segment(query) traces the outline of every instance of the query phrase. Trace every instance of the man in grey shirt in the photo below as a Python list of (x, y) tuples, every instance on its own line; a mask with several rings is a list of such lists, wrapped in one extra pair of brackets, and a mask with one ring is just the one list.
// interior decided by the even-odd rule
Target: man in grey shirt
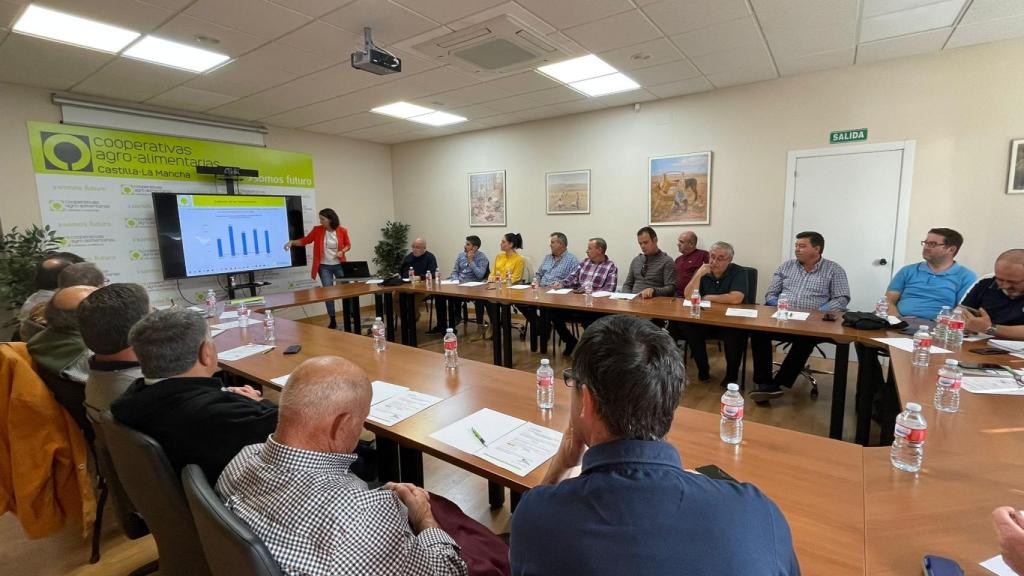
[(649, 225), (638, 230), (637, 239), (642, 253), (632, 260), (627, 277), (622, 286), (623, 292), (639, 294), (641, 298), (651, 298), (657, 296), (673, 296), (675, 292), (675, 266), (672, 258), (659, 249), (657, 233)]

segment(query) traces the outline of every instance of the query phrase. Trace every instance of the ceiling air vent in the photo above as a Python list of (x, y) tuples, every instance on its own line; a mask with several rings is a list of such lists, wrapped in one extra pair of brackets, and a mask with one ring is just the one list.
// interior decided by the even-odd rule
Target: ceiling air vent
[(528, 28), (512, 16), (503, 15), (416, 45), (412, 48), (435, 60), (441, 60), (460, 68), (475, 73), (505, 73), (529, 69), (545, 63), (565, 58), (566, 53)]

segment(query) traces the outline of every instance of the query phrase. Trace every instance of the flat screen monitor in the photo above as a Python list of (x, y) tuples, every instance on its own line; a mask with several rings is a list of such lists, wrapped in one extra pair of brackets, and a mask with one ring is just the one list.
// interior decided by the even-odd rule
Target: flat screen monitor
[(175, 279), (302, 266), (307, 263), (304, 249), (284, 250), (286, 241), (303, 237), (301, 196), (152, 193), (164, 279)]

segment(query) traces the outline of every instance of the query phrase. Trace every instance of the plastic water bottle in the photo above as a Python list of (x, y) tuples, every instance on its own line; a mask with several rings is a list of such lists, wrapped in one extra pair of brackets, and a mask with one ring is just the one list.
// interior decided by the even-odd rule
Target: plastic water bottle
[(433, 290), (433, 276), (430, 270), (427, 270), (425, 274), (425, 284), (427, 290)]
[(964, 335), (965, 323), (965, 319), (963, 311), (958, 306), (952, 313), (947, 322), (947, 331), (946, 344), (957, 350), (962, 344)]
[(908, 402), (905, 410), (898, 415), (895, 426), (895, 439), (891, 448), (890, 457), (892, 465), (899, 470), (915, 473), (919, 471), (922, 465), (924, 454), (924, 444), (927, 434), (927, 423), (921, 413), (921, 407), (918, 403)]
[(511, 270), (509, 269), (505, 271), (504, 284), (506, 288), (511, 286), (512, 284), (512, 277)]
[(413, 267), (409, 267), (408, 272), (408, 278), (410, 282), (410, 283), (414, 283), (415, 279), (415, 271)]
[(934, 329), (934, 339), (943, 344), (946, 340), (948, 331), (948, 321), (951, 315), (951, 308), (948, 306), (943, 306), (940, 311), (936, 319), (936, 323)]
[(721, 407), (720, 436), (722, 441), (729, 444), (740, 444), (742, 440), (743, 428), (744, 397), (739, 393), (739, 386), (734, 383), (729, 383), (726, 391), (721, 398)]
[(588, 307), (592, 307), (594, 303), (593, 294), (593, 283), (590, 281), (588, 281), (583, 283), (584, 295), (584, 304)]
[(888, 302), (887, 298), (883, 297), (878, 301), (875, 307), (875, 315), (887, 321), (888, 317)]
[(216, 316), (217, 306), (217, 302), (215, 293), (213, 289), (208, 289), (206, 296), (205, 302), (206, 312), (206, 317), (211, 318)]
[(958, 412), (960, 400), (960, 389), (963, 377), (963, 373), (956, 359), (947, 359), (944, 365), (939, 369), (934, 400), (934, 406), (938, 411), (953, 413)]
[(691, 307), (690, 316), (694, 318), (700, 318), (701, 314), (701, 296), (699, 290), (695, 289), (691, 295), (690, 298)]
[(787, 293), (781, 293), (777, 301), (778, 319), (782, 321), (785, 321), (789, 319), (789, 315), (790, 305)]
[(928, 333), (928, 325), (920, 325), (918, 331), (914, 334), (913, 341), (912, 363), (916, 366), (928, 366), (930, 361), (930, 349), (932, 345), (932, 335)]
[(263, 323), (264, 331), (264, 343), (271, 345), (276, 344), (275, 323), (272, 310), (266, 310), (264, 313)]
[(531, 285), (532, 298), (535, 300), (539, 300), (539, 274), (536, 274), (533, 279)]
[(251, 311), (245, 304), (243, 301), (238, 306), (237, 310), (239, 326), (242, 327), (246, 327), (250, 324)]
[(376, 317), (372, 325), (371, 331), (373, 338), (373, 350), (376, 352), (382, 352), (386, 350), (387, 341), (386, 338), (386, 329), (381, 317)]
[(541, 359), (541, 363), (536, 373), (537, 391), (537, 404), (540, 409), (551, 409), (554, 405), (554, 373), (550, 365), (549, 359)]
[(444, 368), (455, 371), (458, 367), (458, 339), (452, 328), (447, 328), (443, 339), (444, 351)]

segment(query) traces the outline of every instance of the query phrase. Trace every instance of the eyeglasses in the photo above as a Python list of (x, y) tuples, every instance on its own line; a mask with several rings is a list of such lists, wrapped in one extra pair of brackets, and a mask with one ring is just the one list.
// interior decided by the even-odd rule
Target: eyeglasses
[(941, 243), (937, 242), (925, 241), (921, 241), (920, 243), (923, 247), (934, 248), (940, 246), (946, 246), (947, 244), (943, 242)]
[[(573, 385), (578, 381), (573, 373), (571, 368), (565, 368), (562, 373), (563, 384), (567, 387), (572, 388), (576, 387)], [(573, 381), (573, 384), (569, 383)]]

